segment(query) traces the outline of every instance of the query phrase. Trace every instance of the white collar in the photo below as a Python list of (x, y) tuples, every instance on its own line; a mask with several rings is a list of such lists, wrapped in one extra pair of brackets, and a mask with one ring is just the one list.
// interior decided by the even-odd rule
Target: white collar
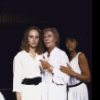
[[(56, 47), (50, 52), (50, 56), (55, 55), (53, 54), (57, 53), (58, 47)], [(48, 55), (48, 51), (47, 50), (44, 54), (44, 57), (47, 58), (48, 58), (47, 55)]]

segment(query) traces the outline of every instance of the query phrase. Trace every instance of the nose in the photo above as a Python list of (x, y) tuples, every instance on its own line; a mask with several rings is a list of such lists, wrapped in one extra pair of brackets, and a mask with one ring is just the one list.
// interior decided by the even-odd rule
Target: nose
[(66, 43), (69, 47), (71, 44), (71, 42), (69, 41)]

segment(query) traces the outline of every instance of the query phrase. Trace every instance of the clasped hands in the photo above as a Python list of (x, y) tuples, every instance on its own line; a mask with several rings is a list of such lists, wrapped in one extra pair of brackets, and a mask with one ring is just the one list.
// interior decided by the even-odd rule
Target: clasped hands
[[(60, 71), (71, 76), (73, 76), (73, 72), (74, 73), (69, 64), (68, 63), (66, 64), (67, 66), (68, 67), (64, 66), (60, 66)], [(53, 71), (54, 67), (48, 62), (44, 60), (40, 60), (40, 61), (42, 65), (43, 69), (45, 69), (51, 72)]]

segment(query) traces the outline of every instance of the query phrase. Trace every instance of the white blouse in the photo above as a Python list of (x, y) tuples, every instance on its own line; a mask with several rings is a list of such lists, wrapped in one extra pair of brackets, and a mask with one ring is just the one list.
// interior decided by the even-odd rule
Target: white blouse
[(66, 100), (67, 93), (66, 92), (66, 83), (70, 82), (69, 81), (69, 76), (65, 74), (60, 71), (60, 66), (66, 66), (67, 68), (67, 63), (69, 63), (69, 61), (68, 57), (66, 53), (60, 49), (56, 47), (55, 47), (50, 54), (49, 58), (48, 56), (47, 58), (48, 52), (45, 53), (43, 58), (51, 64), (54, 68), (53, 72), (52, 73), (47, 71), (46, 69), (44, 73), (44, 77), (43, 84), (44, 82), (44, 86), (43, 90), (44, 88), (46, 92), (43, 93), (43, 98), (41, 99), (46, 100), (55, 100), (53, 99), (58, 100)]
[(14, 57), (13, 64), (13, 92), (17, 91), (15, 92), (21, 92), (21, 83), (24, 78), (32, 78), (36, 77), (41, 76), (40, 67), (41, 64), (39, 60), (44, 58), (41, 57), (43, 56), (41, 55), (39, 55), (37, 54), (35, 59), (32, 58), (27, 52), (23, 50), (23, 51), (18, 52), (18, 54)]

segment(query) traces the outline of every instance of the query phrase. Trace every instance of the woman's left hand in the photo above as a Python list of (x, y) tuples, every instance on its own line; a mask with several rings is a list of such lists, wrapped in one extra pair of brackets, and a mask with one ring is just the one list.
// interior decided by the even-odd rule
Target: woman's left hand
[(71, 76), (73, 76), (73, 72), (69, 64), (66, 65), (69, 67), (62, 66), (60, 67), (60, 71)]

